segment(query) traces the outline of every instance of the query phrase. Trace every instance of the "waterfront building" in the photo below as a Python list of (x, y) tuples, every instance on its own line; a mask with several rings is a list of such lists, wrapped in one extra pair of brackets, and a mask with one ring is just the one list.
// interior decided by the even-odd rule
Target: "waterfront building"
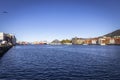
[(109, 44), (115, 44), (115, 39), (114, 38), (110, 38)]
[(114, 38), (120, 38), (120, 36), (114, 36)]
[(84, 44), (88, 44), (86, 45), (92, 44), (92, 40), (90, 39), (85, 39), (84, 42)]
[(47, 44), (47, 41), (35, 41), (31, 43), (35, 45), (40, 45)]
[(40, 44), (40, 42), (39, 41), (35, 41), (31, 43), (35, 45)]
[(106, 45), (106, 39), (104, 38), (99, 38), (98, 43), (101, 45)]
[[(0, 42), (5, 44), (4, 45), (15, 45), (16, 44), (16, 37), (13, 34), (4, 33), (2, 32), (0, 33)], [(5, 43), (4, 42), (5, 42)]]
[(91, 44), (95, 44), (93, 45), (98, 44), (98, 38), (94, 38), (91, 40)]
[(115, 39), (115, 43), (116, 45), (120, 45), (120, 38), (113, 38)]
[(72, 38), (72, 44), (83, 44), (84, 43), (84, 39), (75, 37), (76, 38)]
[(47, 44), (47, 41), (40, 41), (39, 44)]
[(16, 37), (12, 34), (10, 34), (10, 36), (11, 40), (10, 40), (12, 44), (12, 45), (16, 45)]
[(7, 34), (6, 34), (2, 32), (0, 34), (0, 40), (2, 41), (7, 39)]

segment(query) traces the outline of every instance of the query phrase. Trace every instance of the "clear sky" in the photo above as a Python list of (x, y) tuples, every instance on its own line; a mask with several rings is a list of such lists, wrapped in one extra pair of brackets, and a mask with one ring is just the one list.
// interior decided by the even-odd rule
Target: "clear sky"
[(50, 41), (56, 39), (66, 39), (66, 38), (70, 39), (75, 36), (85, 38), (95, 37), (100, 36), (118, 29), (120, 29), (120, 0), (0, 0), (0, 32), (3, 32), (15, 34), (17, 38), (17, 40), (22, 41), (38, 41), (45, 40)]

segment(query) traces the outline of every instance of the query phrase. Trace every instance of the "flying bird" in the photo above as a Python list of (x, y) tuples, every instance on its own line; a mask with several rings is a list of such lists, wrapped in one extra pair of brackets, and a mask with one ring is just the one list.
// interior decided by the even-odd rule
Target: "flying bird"
[(3, 11), (2, 13), (9, 13), (7, 11)]

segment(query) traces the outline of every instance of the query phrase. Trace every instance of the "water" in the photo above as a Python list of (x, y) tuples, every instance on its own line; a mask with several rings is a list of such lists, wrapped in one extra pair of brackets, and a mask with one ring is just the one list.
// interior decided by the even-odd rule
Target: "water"
[(0, 80), (17, 80), (21, 79), (26, 80), (120, 80), (120, 46), (93, 46), (95, 45), (89, 46), (71, 45), (67, 46), (63, 45), (58, 46), (42, 45), (27, 45), (23, 46), (16, 46), (9, 50), (0, 60)]

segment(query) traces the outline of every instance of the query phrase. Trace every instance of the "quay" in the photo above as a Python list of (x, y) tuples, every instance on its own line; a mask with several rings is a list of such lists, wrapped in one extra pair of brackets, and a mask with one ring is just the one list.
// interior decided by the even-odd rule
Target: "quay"
[(4, 54), (5, 53), (11, 48), (13, 48), (11, 47), (16, 45), (16, 37), (12, 34), (5, 33), (1, 32), (0, 35), (0, 56), (1, 58)]
[(0, 46), (0, 57), (1, 57), (11, 48), (13, 47), (11, 46)]

